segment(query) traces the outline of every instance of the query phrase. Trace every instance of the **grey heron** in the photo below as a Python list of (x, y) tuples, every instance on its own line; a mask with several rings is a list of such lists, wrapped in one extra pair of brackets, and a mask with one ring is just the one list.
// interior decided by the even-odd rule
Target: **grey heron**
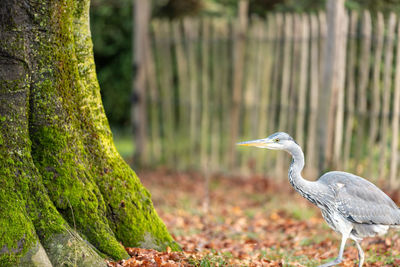
[(281, 132), (277, 132), (264, 139), (241, 142), (236, 144), (243, 146), (253, 146), (276, 150), (283, 150), (292, 155), (292, 162), (288, 172), (289, 181), (296, 191), (320, 209), (323, 217), (329, 226), (335, 231), (339, 233), (342, 237), (338, 255), (334, 260), (319, 266), (324, 267), (332, 266), (341, 263), (343, 259), (343, 253), (347, 239), (352, 239), (355, 243), (358, 251), (359, 261), (359, 267), (363, 266), (364, 258), (364, 253), (360, 245), (362, 238), (385, 234), (390, 227), (395, 227), (400, 225), (400, 210), (391, 198), (372, 183), (354, 174), (338, 171), (327, 172), (316, 181), (310, 181), (303, 178), (301, 173), (305, 164), (304, 154), (301, 148), (288, 133)]

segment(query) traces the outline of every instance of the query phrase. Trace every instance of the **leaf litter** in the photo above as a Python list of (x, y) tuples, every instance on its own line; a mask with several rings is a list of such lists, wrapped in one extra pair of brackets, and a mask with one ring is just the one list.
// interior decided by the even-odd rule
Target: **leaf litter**
[[(108, 266), (116, 267), (157, 266), (289, 266), (316, 266), (336, 257), (340, 242), (340, 236), (332, 231), (323, 220), (318, 209), (299, 196), (290, 186), (286, 180), (276, 181), (269, 178), (256, 176), (248, 178), (213, 176), (209, 188), (209, 201), (203, 201), (206, 195), (203, 176), (197, 173), (177, 173), (160, 169), (156, 171), (144, 171), (138, 175), (152, 194), (154, 206), (175, 240), (181, 245), (182, 251), (176, 252), (169, 249), (163, 252), (141, 248), (125, 248), (132, 258), (116, 262), (108, 262)], [(400, 266), (400, 241), (398, 233), (392, 229), (385, 237), (368, 238), (361, 242), (367, 257), (364, 266), (370, 267), (383, 266)], [(357, 250), (352, 242), (348, 241), (341, 266), (354, 266), (358, 261)], [(203, 203), (210, 203), (206, 208)]]

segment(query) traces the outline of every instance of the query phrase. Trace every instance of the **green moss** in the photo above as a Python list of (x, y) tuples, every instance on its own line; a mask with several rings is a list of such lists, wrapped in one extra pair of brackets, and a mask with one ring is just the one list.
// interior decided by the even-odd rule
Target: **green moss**
[(14, 192), (17, 187), (14, 181), (18, 178), (15, 175), (12, 166), (10, 167), (4, 157), (4, 153), (0, 153), (1, 157), (0, 164), (0, 226), (0, 266), (15, 266), (19, 261), (19, 260), (37, 241), (34, 227), (29, 218), (24, 208), (25, 202), (22, 196)]
[(12, 194), (5, 194), (4, 192), (0, 192), (0, 203), (2, 203), (2, 211), (0, 211), (0, 234), (1, 238), (0, 247), (0, 266), (15, 266), (19, 261), (19, 260), (38, 240), (35, 234), (35, 230), (30, 220), (19, 203), (6, 203), (12, 200), (18, 202), (22, 202), (19, 198)]
[(176, 250), (180, 249), (169, 234), (164, 224), (158, 216), (152, 204), (150, 194), (142, 185), (136, 175), (120, 156), (116, 150), (113, 142), (111, 133), (101, 100), (99, 87), (96, 75), (92, 51), (92, 45), (88, 22), (88, 15), (89, 7), (87, 1), (86, 6), (75, 13), (77, 14), (74, 26), (75, 42), (75, 49), (79, 68), (78, 69), (83, 85), (82, 90), (78, 91), (74, 98), (78, 105), (85, 108), (79, 109), (80, 119), (80, 134), (83, 138), (85, 148), (92, 163), (95, 180), (107, 205), (107, 215), (109, 223), (118, 239), (126, 246), (147, 247), (162, 250), (168, 246)]
[(36, 135), (32, 136), (33, 141), (33, 157), (36, 165), (41, 173), (50, 198), (67, 221), (85, 235), (91, 243), (97, 247), (100, 251), (117, 259), (126, 258), (127, 255), (123, 247), (117, 242), (112, 231), (109, 227), (105, 215), (105, 204), (101, 195), (97, 187), (91, 180), (91, 172), (85, 168), (85, 154), (79, 141), (74, 135), (62, 128), (57, 130), (56, 125), (52, 127), (47, 126), (37, 129)]
[(31, 92), (31, 124), (30, 137), (32, 141), (32, 154), (35, 164), (43, 178), (43, 182), (53, 203), (64, 218), (89, 240), (94, 246), (102, 252), (116, 259), (127, 258), (128, 254), (116, 239), (108, 224), (105, 205), (102, 195), (93, 181), (89, 163), (78, 132), (76, 132), (77, 124), (77, 112), (78, 106), (72, 101), (74, 93), (81, 89), (77, 68), (74, 45), (74, 38), (70, 30), (73, 22), (73, 16), (72, 12), (76, 1), (57, 1), (52, 3), (52, 13), (50, 26), (57, 35), (50, 35), (50, 38), (41, 38), (34, 46), (38, 58), (37, 71), (38, 75), (33, 78), (33, 86)]
[[(129, 257), (117, 239), (127, 245), (164, 249), (168, 246), (174, 249), (179, 249), (153, 208), (149, 193), (141, 184), (135, 174), (117, 153), (113, 144), (111, 134), (101, 101), (94, 65), (88, 21), (89, 1), (39, 1), (31, 6), (34, 21), (40, 28), (32, 28), (30, 40), (24, 40), (22, 35), (16, 39), (15, 44), (0, 42), (13, 55), (25, 51), (24, 59), (30, 64), (17, 63), (15, 70), (20, 76), (1, 85), (0, 91), (11, 99), (0, 99), (0, 106), (8, 108), (0, 110), (0, 125), (0, 149), (0, 241), (0, 266), (17, 264), (21, 257), (40, 241), (48, 253), (50, 260), (56, 265), (68, 264), (85, 266), (86, 259), (101, 262), (92, 248), (75, 233), (75, 229), (101, 252), (116, 259)], [(76, 250), (87, 251), (87, 256), (76, 256)], [(71, 243), (76, 245), (74, 250), (67, 246)]]
[(113, 166), (114, 168), (103, 174), (97, 182), (108, 205), (108, 217), (111, 225), (118, 239), (122, 241), (126, 246), (154, 248), (160, 250), (165, 250), (168, 246), (175, 250), (180, 250), (179, 246), (175, 243), (169, 234), (164, 224), (159, 218), (152, 204), (149, 192), (142, 186), (139, 180), (127, 164), (116, 154), (114, 162), (108, 162), (108, 166)]
[[(31, 250), (38, 242), (38, 238), (27, 208), (28, 204), (27, 196), (31, 193), (28, 191), (30, 182), (25, 163), (26, 156), (29, 155), (29, 148), (30, 144), (27, 133), (27, 115), (28, 89), (29, 79), (27, 79), (27, 70), (22, 62), (17, 62), (14, 64), (7, 64), (5, 68), (13, 73), (6, 82), (0, 88), (0, 108), (0, 137), (0, 178), (0, 266), (13, 266), (17, 265), (27, 252)], [(16, 53), (15, 47), (20, 47), (23, 40), (20, 35), (10, 39), (6, 44), (1, 43), (2, 49), (11, 53)]]

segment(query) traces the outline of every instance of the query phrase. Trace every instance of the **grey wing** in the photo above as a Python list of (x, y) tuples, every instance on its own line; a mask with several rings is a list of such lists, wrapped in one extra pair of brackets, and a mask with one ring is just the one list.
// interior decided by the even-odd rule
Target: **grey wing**
[(328, 187), (334, 192), (335, 206), (338, 211), (346, 218), (354, 223), (369, 224), (394, 225), (400, 225), (400, 210), (390, 197), (373, 184), (362, 178), (349, 173), (339, 172), (333, 172), (322, 180), (329, 181)]

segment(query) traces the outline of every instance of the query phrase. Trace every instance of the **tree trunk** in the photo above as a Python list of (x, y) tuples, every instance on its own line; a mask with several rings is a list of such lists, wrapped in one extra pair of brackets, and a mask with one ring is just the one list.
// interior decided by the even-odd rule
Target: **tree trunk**
[(345, 0), (329, 0), (326, 2), (327, 14), (327, 39), (325, 45), (324, 63), (322, 77), (323, 84), (322, 89), (318, 97), (318, 118), (317, 123), (319, 159), (319, 172), (324, 172), (327, 166), (331, 167), (332, 163), (335, 115), (337, 110), (337, 103), (338, 95), (341, 85), (343, 68), (340, 62), (344, 61), (345, 54), (341, 48), (345, 40), (344, 36), (346, 27), (346, 22), (344, 4)]
[(133, 24), (135, 33), (133, 36), (133, 60), (132, 76), (135, 78), (133, 80), (132, 93), (133, 91), (131, 116), (134, 139), (136, 145), (135, 149), (134, 158), (135, 162), (142, 166), (144, 163), (148, 163), (146, 150), (147, 138), (147, 124), (146, 101), (146, 80), (152, 79), (152, 77), (147, 77), (146, 69), (148, 68), (149, 60), (149, 50), (151, 46), (149, 38), (149, 24), (151, 13), (151, 1), (147, 0), (135, 0), (133, 9), (134, 19)]
[(122, 245), (162, 249), (168, 246), (179, 249), (153, 208), (149, 193), (142, 185), (135, 174), (119, 155), (114, 146), (110, 129), (102, 105), (95, 70), (89, 24), (89, 0), (67, 0), (61, 1), (39, 0), (2, 0), (0, 4), (0, 266), (105, 266), (104, 256), (119, 260), (128, 256)]

